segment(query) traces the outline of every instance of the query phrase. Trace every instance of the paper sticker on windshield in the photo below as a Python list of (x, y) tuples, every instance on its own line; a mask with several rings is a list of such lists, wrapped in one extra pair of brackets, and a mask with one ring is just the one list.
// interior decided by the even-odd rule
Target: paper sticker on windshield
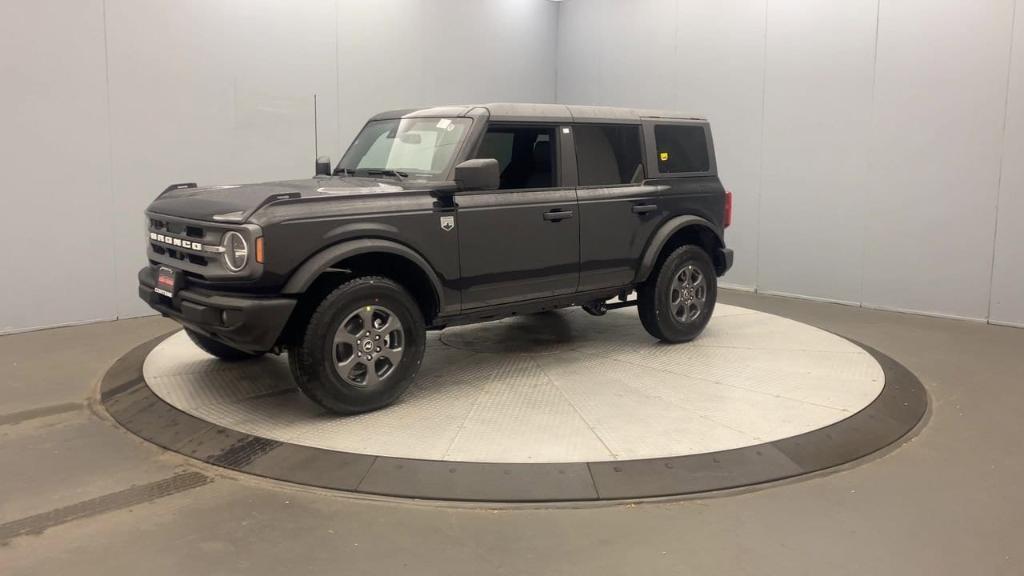
[(436, 126), (441, 129), (447, 129), (452, 124), (451, 120), (446, 118), (441, 118), (438, 122)]
[(447, 231), (451, 231), (455, 226), (455, 220), (454, 216), (441, 216), (440, 219), (440, 226), (442, 230)]
[(668, 161), (669, 157), (669, 153), (665, 152), (661, 152), (659, 156), (660, 161), (665, 162), (663, 161)]

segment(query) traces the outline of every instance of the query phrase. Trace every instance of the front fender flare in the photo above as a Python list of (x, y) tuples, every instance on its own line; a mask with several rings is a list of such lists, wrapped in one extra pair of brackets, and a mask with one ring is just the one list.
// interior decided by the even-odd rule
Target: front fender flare
[(438, 311), (444, 308), (442, 283), (427, 260), (414, 250), (400, 243), (380, 238), (365, 238), (360, 239), (344, 241), (324, 249), (312, 256), (296, 269), (282, 290), (282, 294), (300, 294), (305, 292), (320, 275), (341, 260), (357, 255), (376, 252), (394, 254), (405, 258), (414, 263), (430, 281), (434, 294)]
[(718, 242), (720, 247), (725, 245), (722, 230), (710, 221), (699, 216), (693, 215), (685, 215), (670, 219), (655, 232), (643, 254), (635, 279), (636, 284), (646, 280), (651, 273), (657, 261), (659, 255), (668, 240), (677, 232), (688, 227), (695, 226), (706, 229), (713, 233)]

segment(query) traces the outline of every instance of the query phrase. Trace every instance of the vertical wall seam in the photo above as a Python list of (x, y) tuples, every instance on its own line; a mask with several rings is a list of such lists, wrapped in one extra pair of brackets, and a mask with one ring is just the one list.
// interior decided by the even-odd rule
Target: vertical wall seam
[[(680, 0), (675, 0), (673, 43), (673, 62), (679, 63), (679, 43), (680, 21)], [(677, 109), (682, 107), (679, 73), (672, 73), (672, 79), (673, 85), (672, 89), (673, 107)]]
[(762, 67), (762, 87), (761, 120), (757, 193), (756, 215), (755, 224), (756, 229), (755, 238), (755, 272), (753, 286), (755, 293), (760, 289), (760, 261), (762, 254), (761, 248), (762, 232), (762, 210), (764, 190), (764, 163), (766, 144), (766, 107), (767, 75), (768, 20), (769, 0), (765, 0), (764, 7), (764, 16)]
[(108, 178), (111, 224), (110, 228), (111, 242), (112, 287), (111, 291), (113, 308), (111, 318), (116, 319), (121, 318), (117, 287), (119, 283), (119, 272), (117, 242), (116, 223), (113, 219), (116, 212), (116, 190), (114, 178), (113, 139), (113, 131), (110, 78), (107, 0), (101, 0), (101, 10), (103, 23), (104, 65), (104, 78), (106, 113), (107, 149), (108, 153), (107, 160)]
[(342, 142), (342, 96), (341, 85), (340, 62), (341, 58), (340, 51), (340, 30), (339, 19), (340, 15), (339, 4), (342, 0), (335, 0), (334, 4), (335, 8), (335, 16), (334, 20), (335, 32), (335, 52), (334, 56), (335, 64), (335, 72), (336, 122), (335, 144), (339, 156), (338, 161), (340, 161), (340, 155), (344, 153), (344, 142)]
[(1018, 0), (1014, 0), (1011, 10), (1010, 23), (1010, 37), (1004, 100), (1004, 108), (1001, 144), (999, 155), (996, 189), (996, 200), (994, 208), (993, 234), (992, 251), (990, 266), (988, 304), (986, 316), (986, 320), (991, 322), (992, 316), (992, 304), (994, 288), (997, 244), (998, 240), (999, 217), (1002, 188), (1002, 179), (1007, 143), (1007, 130), (1011, 84), (1013, 70), (1012, 66), (1013, 62), (1014, 49), (1016, 41), (1015, 35), (1016, 13)]
[[(872, 70), (871, 98), (869, 106), (869, 129), (868, 140), (869, 144), (866, 161), (867, 174), (872, 174), (871, 168), (872, 158), (871, 145), (874, 141), (876, 116), (875, 112), (877, 81), (877, 75), (881, 11), (881, 0), (876, 0), (876, 19), (874, 37), (874, 46)], [(869, 191), (868, 186), (864, 186), (862, 193), (863, 211), (861, 227), (862, 231), (861, 242), (860, 277), (859, 294), (858, 299), (861, 306), (865, 305), (864, 291), (865, 285), (868, 227), (868, 197)]]
[(553, 93), (553, 103), (559, 103), (559, 71), (560, 53), (561, 31), (561, 15), (563, 2), (555, 2), (554, 46), (553, 69), (554, 82)]

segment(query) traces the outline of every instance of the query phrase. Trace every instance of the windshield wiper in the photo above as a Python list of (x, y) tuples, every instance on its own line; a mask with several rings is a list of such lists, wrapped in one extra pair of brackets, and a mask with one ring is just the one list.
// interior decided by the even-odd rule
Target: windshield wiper
[(386, 176), (390, 176), (398, 178), (401, 180), (403, 180), (408, 177), (408, 173), (400, 171), (389, 169), (367, 169), (366, 174), (373, 176), (381, 175)]
[(355, 170), (341, 167), (343, 168), (337, 168), (333, 173), (333, 175), (338, 175), (340, 174), (345, 175), (349, 175), (349, 174), (353, 175), (355, 174)]

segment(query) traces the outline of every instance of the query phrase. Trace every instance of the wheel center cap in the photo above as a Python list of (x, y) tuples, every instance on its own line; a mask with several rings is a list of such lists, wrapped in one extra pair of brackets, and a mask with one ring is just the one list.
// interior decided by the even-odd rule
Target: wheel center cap
[(373, 342), (369, 340), (364, 340), (361, 346), (363, 351), (366, 352), (370, 352), (372, 351), (374, 347)]

